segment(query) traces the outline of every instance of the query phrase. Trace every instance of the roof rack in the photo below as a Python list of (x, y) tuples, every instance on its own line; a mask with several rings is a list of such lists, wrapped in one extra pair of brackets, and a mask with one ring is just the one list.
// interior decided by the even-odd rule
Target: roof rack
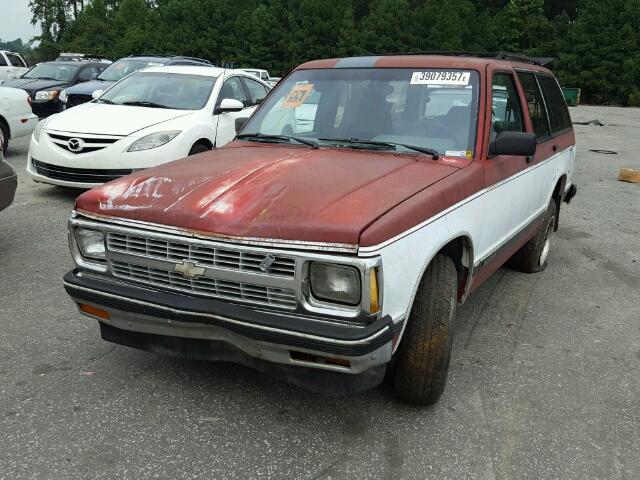
[(535, 65), (549, 67), (555, 59), (546, 57), (529, 57), (524, 55), (502, 51), (498, 52), (478, 52), (456, 51), (427, 51), (423, 52), (411, 52), (393, 53), (381, 54), (384, 56), (411, 55), (424, 55), (453, 56), (470, 57), (485, 58), (518, 62), (529, 63)]
[(212, 62), (208, 60), (196, 57), (186, 56), (182, 55), (166, 54), (162, 54), (145, 53), (141, 54), (131, 54), (126, 57), (148, 57), (171, 58), (175, 58), (186, 59), (200, 62), (204, 63), (211, 64)]

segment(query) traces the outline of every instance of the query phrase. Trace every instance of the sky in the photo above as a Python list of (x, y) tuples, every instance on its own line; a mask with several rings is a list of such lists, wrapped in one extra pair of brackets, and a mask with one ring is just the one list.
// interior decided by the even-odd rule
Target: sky
[(31, 12), (29, 8), (29, 0), (0, 0), (0, 10), (1, 14), (0, 25), (0, 38), (4, 41), (11, 41), (21, 37), (25, 43), (34, 36), (40, 33), (38, 28), (30, 24), (31, 16)]

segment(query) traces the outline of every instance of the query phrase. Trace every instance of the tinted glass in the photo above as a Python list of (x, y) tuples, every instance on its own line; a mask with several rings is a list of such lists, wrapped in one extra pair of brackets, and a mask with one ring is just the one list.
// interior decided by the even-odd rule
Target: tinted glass
[(499, 133), (505, 131), (513, 131), (520, 132), (524, 131), (524, 126), (522, 118), (522, 111), (519, 96), (512, 76), (507, 74), (496, 74), (493, 79), (492, 96), (491, 140)]
[(108, 66), (97, 78), (101, 80), (110, 81), (114, 82), (119, 80), (130, 74), (146, 67), (162, 65), (162, 62), (141, 60), (119, 60)]
[(254, 105), (259, 104), (266, 96), (268, 92), (267, 88), (261, 84), (257, 82), (247, 78), (243, 78), (243, 82), (247, 88), (249, 95), (251, 98), (251, 104)]
[(99, 74), (99, 69), (96, 67), (87, 67), (82, 70), (79, 75), (78, 78), (79, 81), (86, 81), (91, 80), (98, 72)]
[(20, 67), (22, 68), (26, 67), (26, 66), (20, 57), (16, 55), (8, 54), (7, 53), (7, 57), (12, 66), (16, 67)]
[[(352, 139), (399, 143), (434, 149), (443, 154), (465, 156), (474, 150), (477, 119), (478, 75), (475, 71), (453, 70), (431, 70), (415, 68), (359, 68), (355, 69), (328, 69), (298, 70), (278, 85), (248, 122), (242, 134), (260, 133), (282, 135), (298, 135), (317, 141), (322, 145), (340, 144), (339, 139)], [(389, 148), (406, 151), (405, 146), (385, 147), (360, 144), (352, 148)]]
[(203, 108), (209, 99), (217, 77), (167, 73), (139, 72), (124, 79), (105, 92), (97, 101), (122, 105), (130, 105), (154, 108), (169, 108), (179, 110), (198, 110)]
[(23, 78), (44, 79), (48, 79), (62, 81), (68, 81), (72, 80), (76, 73), (82, 66), (81, 64), (77, 65), (62, 64), (55, 62), (45, 63), (37, 65), (24, 74)]
[(549, 125), (543, 99), (536, 80), (533, 74), (528, 73), (518, 72), (518, 76), (525, 95), (535, 134), (539, 138), (545, 137), (550, 135)]
[(6, 66), (8, 65), (6, 60), (5, 59), (3, 54), (1, 52), (0, 54), (0, 66)]
[(571, 118), (562, 92), (555, 78), (547, 75), (537, 75), (549, 112), (549, 117), (552, 129), (554, 133), (560, 132), (572, 128)]
[(227, 80), (224, 83), (218, 98), (218, 105), (224, 98), (234, 99), (242, 102), (244, 106), (248, 106), (249, 102), (246, 96), (244, 88), (240, 79), (240, 77), (232, 77)]

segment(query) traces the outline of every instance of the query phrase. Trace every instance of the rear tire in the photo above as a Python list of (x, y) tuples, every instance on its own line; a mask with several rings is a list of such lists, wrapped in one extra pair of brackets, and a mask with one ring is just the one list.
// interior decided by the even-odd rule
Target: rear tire
[(3, 146), (2, 148), (2, 152), (3, 154), (7, 152), (9, 143), (9, 132), (7, 127), (2, 120), (1, 122), (0, 120), (0, 139)]
[(205, 152), (211, 149), (207, 146), (201, 143), (195, 143), (191, 148), (188, 154), (188, 156), (189, 156)]
[(535, 236), (528, 241), (525, 245), (512, 256), (508, 263), (513, 269), (526, 273), (533, 273), (542, 271), (547, 267), (548, 257), (551, 245), (551, 237), (555, 226), (557, 211), (555, 200), (551, 200), (548, 207), (541, 224)]
[(436, 403), (445, 388), (452, 346), (453, 326), (457, 301), (457, 274), (455, 265), (451, 258), (438, 254), (427, 268), (419, 286), (401, 342), (395, 357), (394, 378), (394, 391), (399, 398), (409, 403), (422, 406)]

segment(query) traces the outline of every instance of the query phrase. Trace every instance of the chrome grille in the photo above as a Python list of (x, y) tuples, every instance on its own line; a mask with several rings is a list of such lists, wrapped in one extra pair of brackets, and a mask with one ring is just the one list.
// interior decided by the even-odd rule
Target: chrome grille
[(260, 268), (266, 256), (264, 253), (253, 252), (186, 243), (177, 241), (168, 241), (136, 235), (131, 235), (122, 233), (110, 232), (107, 237), (107, 247), (110, 251), (162, 260), (181, 261), (190, 261), (204, 267), (211, 267), (269, 275), (275, 275), (289, 278), (293, 278), (295, 274), (295, 259), (277, 255), (273, 255), (273, 261), (266, 271)]
[(296, 305), (296, 296), (293, 290), (254, 285), (204, 277), (193, 279), (186, 278), (173, 272), (129, 263), (111, 260), (112, 273), (118, 277), (174, 290), (218, 298), (245, 302), (255, 304), (280, 308), (295, 309)]
[[(108, 136), (92, 137), (82, 136), (70, 134), (62, 134), (47, 132), (47, 134), (53, 143), (57, 145), (58, 147), (75, 154), (94, 152), (106, 148), (124, 137), (106, 137)], [(72, 149), (69, 143), (73, 139), (76, 143), (79, 149)]]

